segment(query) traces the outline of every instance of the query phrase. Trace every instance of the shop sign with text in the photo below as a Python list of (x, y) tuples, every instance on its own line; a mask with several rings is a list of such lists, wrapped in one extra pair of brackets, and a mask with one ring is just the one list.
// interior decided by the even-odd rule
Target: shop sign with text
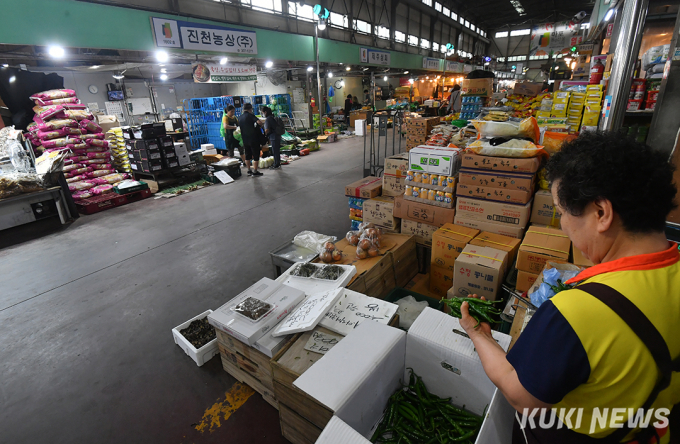
[(564, 53), (569, 52), (570, 48), (578, 45), (583, 42), (583, 37), (579, 35), (580, 25), (572, 21), (563, 21), (559, 22), (544, 23), (533, 28), (531, 33), (530, 56), (539, 56), (548, 55), (552, 51), (556, 53)]
[(157, 47), (168, 48), (177, 48), (189, 50), (197, 50), (243, 54), (257, 54), (256, 32), (242, 29), (229, 28), (203, 24), (152, 17), (151, 23)]
[(391, 63), (391, 56), (390, 52), (384, 51), (379, 51), (361, 47), (360, 50), (360, 59), (362, 63), (376, 64), (389, 66)]
[(257, 69), (256, 65), (218, 64), (210, 64), (198, 63), (193, 65), (192, 70), (192, 75), (195, 82), (200, 83), (224, 83), (246, 81), (253, 81), (257, 80)]

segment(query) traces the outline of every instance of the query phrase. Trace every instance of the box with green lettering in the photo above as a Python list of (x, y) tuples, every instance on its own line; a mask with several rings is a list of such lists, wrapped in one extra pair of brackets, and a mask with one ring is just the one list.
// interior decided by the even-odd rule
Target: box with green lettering
[(441, 175), (455, 176), (460, 168), (462, 151), (457, 148), (436, 147), (426, 146), (417, 146), (409, 151), (409, 169), (418, 172), (424, 172)]

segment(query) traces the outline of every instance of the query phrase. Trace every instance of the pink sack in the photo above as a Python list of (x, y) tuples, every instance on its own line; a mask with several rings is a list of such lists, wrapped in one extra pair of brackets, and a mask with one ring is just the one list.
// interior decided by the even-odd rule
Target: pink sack
[(63, 129), (66, 133), (68, 135), (72, 135), (79, 136), (83, 134), (83, 130), (79, 128), (65, 127)]
[(72, 140), (67, 137), (63, 138), (60, 138), (48, 140), (41, 139), (41, 143), (43, 147), (48, 148), (63, 148), (70, 144), (72, 144)]
[[(69, 148), (76, 151), (79, 150), (84, 150), (88, 148), (87, 144), (85, 143), (76, 143), (72, 145), (69, 145)], [(78, 140), (73, 140), (76, 141)]]
[(42, 131), (38, 131), (36, 136), (40, 139), (45, 140), (49, 140), (64, 137), (68, 135), (65, 129), (58, 129), (60, 130)]
[[(59, 119), (57, 120), (52, 120), (45, 122), (36, 124), (38, 129), (43, 131), (54, 130), (66, 127), (72, 127), (77, 128), (79, 123), (75, 120), (69, 119)], [(30, 124), (29, 127), (32, 125), (34, 124)]]
[(62, 98), (50, 100), (36, 99), (34, 100), (35, 104), (40, 106), (59, 105), (75, 103), (79, 102), (76, 97), (69, 97), (67, 98)]
[(56, 89), (54, 90), (50, 90), (37, 93), (29, 97), (32, 100), (52, 100), (62, 98), (72, 97), (76, 95), (75, 90), (65, 89)]
[(114, 184), (123, 180), (127, 179), (131, 177), (129, 174), (125, 173), (118, 173), (114, 174), (111, 174), (97, 178), (98, 179), (91, 179), (94, 180), (104, 180), (106, 184), (107, 183), (110, 184)]
[(86, 158), (91, 159), (106, 159), (110, 158), (110, 153), (107, 151), (103, 152), (90, 152), (86, 153)]
[(105, 176), (107, 175), (116, 173), (116, 171), (111, 169), (103, 169), (101, 170), (96, 170), (91, 173), (92, 177), (96, 178), (99, 177)]
[(81, 141), (82, 140), (97, 139), (104, 139), (105, 135), (102, 133), (95, 133), (93, 134), (84, 134), (80, 136)]
[(109, 160), (107, 159), (90, 159), (88, 160), (82, 161), (82, 163), (90, 165), (91, 164), (104, 164), (109, 162)]
[(27, 131), (31, 132), (35, 132), (39, 130), (40, 129), (37, 124), (38, 123), (32, 122), (27, 125)]
[(77, 201), (89, 198), (94, 196), (94, 194), (89, 190), (86, 190), (82, 191), (78, 191), (73, 193), (72, 195), (73, 199)]
[(89, 131), (93, 133), (102, 133), (103, 129), (96, 123), (92, 121), (87, 119), (83, 119), (80, 123), (80, 127)]
[(109, 151), (105, 148), (99, 147), (87, 147), (89, 148), (79, 149), (72, 148), (74, 154), (78, 155), (79, 156), (86, 156), (88, 152), (89, 153), (107, 152)]
[(66, 109), (69, 110), (84, 110), (88, 107), (84, 104), (80, 103), (65, 103), (61, 105)]
[(113, 166), (109, 163), (105, 164), (94, 164), (90, 166), (95, 172), (98, 170), (109, 170), (113, 169)]
[(104, 185), (99, 185), (95, 187), (90, 190), (94, 195), (99, 195), (112, 193), (114, 191), (113, 189), (113, 185), (107, 184), (102, 184)]
[(97, 139), (87, 139), (86, 142), (88, 145), (93, 146), (100, 147), (109, 148), (109, 142), (105, 140)]
[(95, 184), (83, 181), (78, 182), (70, 183), (68, 185), (70, 191), (80, 191), (89, 189), (95, 186)]
[[(64, 111), (64, 117), (71, 119), (75, 119), (79, 121), (85, 120), (86, 119), (91, 120), (95, 117), (92, 114), (84, 110), (69, 109)], [(60, 105), (56, 105), (63, 109)]]
[(71, 183), (86, 180), (84, 179), (88, 179), (88, 175), (86, 174), (81, 174), (83, 175), (79, 175), (71, 177), (66, 178), (66, 182), (69, 183)]
[(65, 173), (67, 173), (78, 168), (79, 167), (78, 164), (72, 164), (68, 165), (65, 165), (62, 170)]
[(92, 171), (92, 168), (88, 167), (81, 167), (74, 169), (66, 173), (65, 172), (65, 177), (68, 178), (77, 177), (75, 176), (83, 175)]
[(66, 112), (64, 108), (60, 105), (52, 105), (43, 107), (39, 106), (33, 107), (33, 111), (34, 111), (37, 117), (43, 121), (50, 119), (60, 119), (66, 116)]

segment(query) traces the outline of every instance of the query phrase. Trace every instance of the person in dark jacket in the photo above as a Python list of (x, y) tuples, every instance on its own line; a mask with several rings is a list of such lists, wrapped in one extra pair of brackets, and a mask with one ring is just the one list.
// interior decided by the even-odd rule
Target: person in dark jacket
[[(254, 115), (252, 104), (246, 103), (243, 108), (243, 113), (239, 118), (239, 125), (243, 142), (243, 148), (245, 153), (246, 165), (248, 169), (248, 175), (257, 177), (264, 175), (258, 169), (258, 165), (260, 153), (260, 142), (259, 138), (261, 134), (260, 127), (264, 124)], [(252, 162), (253, 170), (251, 170), (251, 160)]]
[(265, 133), (269, 139), (270, 145), (274, 159), (274, 165), (269, 168), (271, 169), (281, 169), (281, 163), (280, 151), (281, 145), (281, 135), (276, 132), (278, 124), (273, 114), (272, 110), (268, 107), (262, 107), (261, 109), (266, 119), (264, 125)]
[(344, 107), (345, 121), (348, 126), (350, 122), (350, 114), (353, 104), (352, 97), (351, 93), (350, 95), (348, 95), (345, 101)]

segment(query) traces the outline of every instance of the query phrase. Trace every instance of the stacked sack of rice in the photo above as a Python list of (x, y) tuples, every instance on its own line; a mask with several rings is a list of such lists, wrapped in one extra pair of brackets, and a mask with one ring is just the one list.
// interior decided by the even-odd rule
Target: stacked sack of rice
[(132, 172), (123, 134), (122, 130), (119, 126), (118, 128), (113, 128), (106, 132), (105, 139), (109, 142), (109, 146), (113, 157), (113, 163), (116, 169), (120, 172), (130, 173)]
[(33, 123), (28, 126), (28, 133), (24, 135), (31, 141), (38, 153), (69, 150), (70, 154), (64, 162), (63, 170), (74, 199), (78, 200), (113, 191), (115, 184), (129, 178), (129, 174), (118, 174), (111, 164), (111, 154), (109, 150), (109, 143), (105, 138), (103, 131), (85, 105), (80, 103), (73, 90), (61, 89), (42, 92), (29, 97), (35, 102)]

